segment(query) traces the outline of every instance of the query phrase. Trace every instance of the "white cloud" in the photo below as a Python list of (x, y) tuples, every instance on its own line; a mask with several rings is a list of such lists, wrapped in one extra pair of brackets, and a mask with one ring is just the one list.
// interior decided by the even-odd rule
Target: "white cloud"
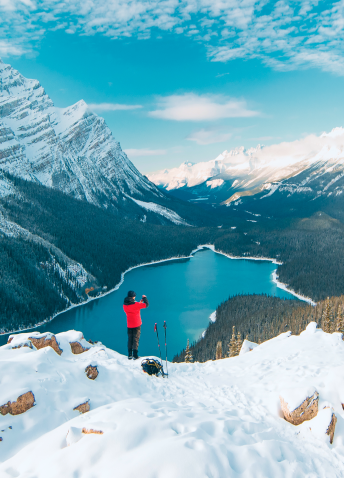
[(13, 44), (11, 44), (5, 41), (0, 41), (0, 56), (6, 57), (10, 55), (13, 56), (19, 56), (24, 55), (25, 51), (21, 46), (17, 46)]
[(200, 145), (206, 145), (223, 142), (228, 140), (232, 135), (232, 133), (221, 133), (215, 130), (203, 129), (192, 133), (185, 139), (195, 142)]
[(149, 116), (160, 119), (180, 121), (195, 121), (214, 120), (226, 118), (251, 117), (259, 114), (258, 112), (247, 109), (245, 101), (226, 97), (221, 95), (197, 95), (193, 93), (188, 93), (181, 95), (173, 95), (165, 97), (159, 99), (158, 104), (158, 109), (149, 112)]
[(108, 111), (129, 110), (133, 110), (142, 108), (142, 105), (129, 105), (125, 104), (107, 103), (103, 103), (95, 104), (97, 103), (92, 103), (88, 105), (91, 110), (98, 111), (103, 111), (101, 112)]
[(332, 2), (313, 0), (282, 0), (278, 1), (268, 0), (196, 0), (106, 0), (77, 0), (69, 1), (47, 0), (0, 0), (0, 41), (8, 42), (12, 49), (1, 48), (0, 54), (19, 54), (29, 49), (35, 49), (48, 30), (53, 30), (62, 26), (66, 32), (84, 35), (93, 35), (97, 33), (112, 38), (129, 37), (133, 36), (143, 39), (149, 38), (153, 29), (184, 34), (204, 43), (208, 50), (209, 58), (213, 61), (226, 62), (236, 58), (257, 58), (273, 68), (283, 70), (315, 67), (344, 76), (344, 15), (343, 0)]
[(129, 158), (137, 157), (152, 156), (157, 156), (164, 155), (168, 152), (167, 151), (163, 149), (152, 150), (148, 149), (127, 149), (123, 151), (127, 154)]

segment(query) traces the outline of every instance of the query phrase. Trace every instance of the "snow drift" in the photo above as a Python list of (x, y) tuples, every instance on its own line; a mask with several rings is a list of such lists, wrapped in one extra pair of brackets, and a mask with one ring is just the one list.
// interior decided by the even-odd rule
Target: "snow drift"
[[(169, 364), (169, 378), (150, 377), (141, 371), (140, 361), (133, 362), (100, 344), (88, 343), (79, 332), (71, 331), (55, 335), (61, 356), (50, 345), (37, 350), (30, 340), (30, 334), (18, 334), (6, 345), (0, 348), (0, 405), (15, 400), (25, 392), (31, 391), (35, 398), (34, 406), (20, 415), (0, 414), (0, 477), (113, 477), (130, 478), (137, 475), (141, 478), (227, 477), (344, 477), (344, 428), (342, 404), (344, 400), (344, 343), (340, 333), (327, 334), (311, 325), (299, 337), (285, 333), (236, 357), (200, 364)], [(303, 396), (302, 390), (315, 390), (319, 392), (319, 413), (315, 418), (296, 427), (283, 419), (279, 398), (282, 392), (295, 407)], [(332, 446), (326, 431), (332, 408), (338, 420)], [(87, 350), (74, 355), (70, 344), (77, 341)], [(96, 367), (99, 375), (90, 380), (85, 371), (88, 366)], [(74, 408), (87, 401), (91, 411), (83, 413)]]

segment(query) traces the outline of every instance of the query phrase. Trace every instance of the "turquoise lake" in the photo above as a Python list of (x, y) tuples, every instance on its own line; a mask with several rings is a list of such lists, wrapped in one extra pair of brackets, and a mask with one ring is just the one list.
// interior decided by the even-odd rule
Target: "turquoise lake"
[[(72, 329), (82, 331), (86, 339), (100, 341), (109, 347), (123, 354), (127, 354), (127, 337), (126, 320), (123, 308), (123, 302), (128, 290), (134, 290), (137, 294), (137, 300), (141, 299), (142, 294), (146, 294), (149, 301), (149, 308), (141, 311), (142, 327), (139, 351), (140, 355), (158, 355), (157, 339), (154, 330), (154, 323), (158, 324), (160, 343), (164, 353), (163, 323), (166, 319), (167, 327), (168, 356), (170, 360), (185, 347), (188, 338), (192, 341), (198, 339), (209, 323), (209, 316), (220, 303), (237, 294), (267, 294), (288, 299), (296, 299), (293, 295), (278, 288), (272, 279), (272, 274), (277, 266), (268, 261), (240, 260), (228, 258), (207, 248), (196, 253), (189, 259), (175, 260), (137, 268), (127, 273), (120, 288), (105, 296), (59, 314), (54, 320), (33, 330), (56, 333)], [(7, 342), (7, 336), (0, 336), (0, 346)]]

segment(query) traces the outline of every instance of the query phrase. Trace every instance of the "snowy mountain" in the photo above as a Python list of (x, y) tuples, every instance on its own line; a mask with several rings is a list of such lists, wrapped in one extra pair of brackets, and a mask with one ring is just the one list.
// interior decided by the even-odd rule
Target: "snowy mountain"
[[(214, 160), (196, 164), (184, 163), (178, 168), (156, 172), (149, 175), (150, 180), (162, 188), (168, 190), (178, 197), (192, 201), (200, 201), (210, 204), (230, 203), (242, 197), (254, 195), (268, 189), (277, 188), (277, 184), (290, 178), (294, 178), (295, 186), (292, 192), (303, 192), (305, 187), (309, 188), (309, 182), (314, 182), (316, 178), (323, 177), (326, 172), (328, 180), (323, 182), (321, 192), (325, 192), (330, 185), (338, 181), (340, 175), (344, 174), (344, 128), (335, 128), (329, 133), (324, 133), (320, 136), (311, 135), (300, 140), (288, 143), (287, 142), (265, 147), (259, 145), (255, 148), (248, 149), (238, 148), (229, 152), (225, 151)], [(305, 181), (304, 175), (308, 177)]]
[[(205, 363), (169, 364), (169, 379), (149, 376), (142, 372), (139, 360), (134, 362), (99, 343), (93, 344), (85, 340), (80, 332), (70, 331), (55, 335), (34, 333), (11, 336), (7, 345), (0, 347), (1, 374), (0, 379), (0, 476), (4, 478), (33, 476), (37, 478), (114, 477), (129, 478), (138, 476), (142, 478), (236, 477), (257, 478), (344, 477), (344, 411), (344, 386), (343, 377), (344, 343), (340, 333), (328, 334), (316, 329), (316, 323), (312, 323), (297, 337), (287, 332), (258, 346), (245, 341), (239, 356)], [(295, 416), (296, 412), (307, 415), (307, 420), (297, 426), (285, 420), (286, 408)], [(307, 399), (310, 403), (308, 410), (300, 412)], [(334, 431), (333, 445), (330, 437)]]
[[(93, 113), (83, 100), (67, 108), (57, 108), (37, 80), (26, 79), (17, 71), (0, 60), (0, 169), (25, 179), (38, 182), (46, 186), (55, 188), (78, 199), (82, 199), (101, 207), (109, 208), (115, 211), (131, 209), (132, 199), (136, 199), (156, 203), (166, 207), (168, 200), (162, 192), (135, 168), (114, 138), (104, 119)], [(164, 222), (167, 214), (161, 215), (158, 206), (153, 213)], [(178, 223), (182, 224), (186, 222), (173, 211), (178, 218)], [(141, 217), (146, 215), (143, 207)]]

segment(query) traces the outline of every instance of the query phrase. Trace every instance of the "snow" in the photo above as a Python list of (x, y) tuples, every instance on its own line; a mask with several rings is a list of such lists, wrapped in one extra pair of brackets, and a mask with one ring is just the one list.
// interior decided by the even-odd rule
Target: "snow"
[(159, 214), (166, 218), (175, 224), (180, 225), (190, 225), (174, 211), (155, 203), (151, 202), (146, 202), (135, 199), (131, 197), (132, 200), (141, 207), (152, 212)]
[(220, 186), (224, 183), (224, 180), (222, 179), (215, 179), (206, 182), (207, 187), (210, 187), (212, 189), (216, 188)]
[[(27, 347), (12, 349), (12, 344), (0, 347), (1, 381), (1, 400), (8, 401), (29, 390), (35, 394), (35, 406), (21, 415), (0, 416), (1, 455), (0, 478), (18, 477), (53, 478), (62, 477), (113, 477), (130, 478), (137, 475), (141, 478), (227, 477), (266, 478), (344, 476), (344, 413), (340, 404), (344, 401), (344, 377), (343, 373), (344, 343), (340, 334), (327, 334), (313, 326), (313, 330), (294, 337), (287, 333), (258, 345), (250, 352), (231, 358), (199, 364), (169, 364), (169, 378), (150, 377), (141, 371), (140, 361), (132, 361), (100, 344), (89, 345), (90, 350), (79, 355), (72, 355), (69, 342), (81, 335), (72, 330), (55, 336), (64, 352), (59, 356), (49, 347), (37, 351)], [(279, 397), (282, 392), (290, 389), (299, 394), (316, 389), (319, 394), (319, 413), (317, 417), (298, 426), (291, 425), (281, 417)], [(332, 446), (325, 432), (328, 423), (332, 407), (338, 420)], [(97, 365), (100, 374), (94, 381), (87, 379), (84, 370), (88, 364)], [(72, 409), (87, 399), (92, 410), (82, 415)], [(22, 334), (18, 341), (27, 340), (28, 334)], [(85, 434), (83, 429), (101, 432)]]
[[(280, 143), (269, 146), (259, 146), (246, 150), (242, 146), (230, 151), (225, 151), (216, 158), (209, 161), (188, 165), (184, 163), (178, 168), (154, 172), (148, 175), (149, 179), (156, 184), (169, 190), (181, 187), (191, 187), (205, 182), (206, 186), (212, 188), (218, 187), (227, 181), (231, 188), (240, 192), (254, 190), (270, 190), (262, 199), (271, 196), (279, 187), (279, 182), (286, 178), (292, 178), (313, 165), (320, 169), (318, 175), (336, 170), (344, 171), (344, 128), (335, 128), (329, 133), (324, 133), (320, 136), (309, 135), (297, 141)], [(238, 199), (241, 194), (233, 193), (230, 201)], [(336, 181), (341, 177), (337, 176)]]
[(216, 320), (216, 311), (215, 311), (210, 315), (209, 319), (213, 324)]
[(255, 348), (259, 345), (246, 339), (243, 342), (239, 355), (242, 355), (252, 351)]

